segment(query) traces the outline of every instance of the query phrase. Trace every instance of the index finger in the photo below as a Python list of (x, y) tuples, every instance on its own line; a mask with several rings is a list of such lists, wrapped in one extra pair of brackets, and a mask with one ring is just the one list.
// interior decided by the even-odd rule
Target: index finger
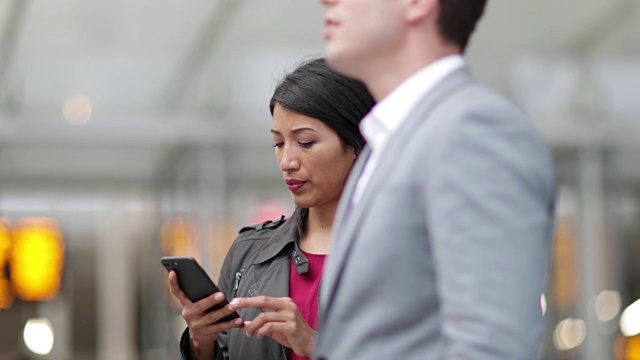
[(257, 297), (238, 297), (231, 300), (229, 306), (230, 309), (235, 310), (242, 308), (262, 308), (271, 309), (276, 311), (281, 310), (285, 307), (285, 303), (282, 299), (278, 298), (271, 297), (265, 296), (259, 296)]

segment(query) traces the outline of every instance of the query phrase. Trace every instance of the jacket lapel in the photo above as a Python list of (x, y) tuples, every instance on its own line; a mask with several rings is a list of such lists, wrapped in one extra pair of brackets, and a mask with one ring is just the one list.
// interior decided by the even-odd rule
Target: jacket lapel
[(352, 214), (352, 198), (358, 180), (364, 168), (370, 153), (370, 148), (367, 144), (363, 149), (354, 165), (343, 190), (334, 221), (332, 233), (332, 239), (330, 255), (327, 259), (327, 264), (323, 275), (322, 286), (320, 293), (320, 307), (327, 301), (328, 289), (333, 289), (333, 281), (336, 277), (335, 273), (339, 268), (328, 264), (338, 264), (342, 263), (347, 253), (346, 250), (349, 244), (348, 239), (340, 235), (344, 230), (342, 229), (350, 224), (349, 220)]
[(335, 216), (333, 229), (337, 229), (341, 227), (349, 217), (352, 204), (352, 198), (356, 185), (370, 154), (370, 146), (365, 146), (361, 152), (350, 174), (343, 190), (336, 214)]
[(467, 69), (463, 67), (449, 75), (424, 96), (410, 113), (406, 121), (389, 140), (383, 154), (371, 175), (371, 178), (356, 207), (352, 206), (351, 196), (366, 160), (363, 160), (357, 173), (353, 172), (349, 180), (350, 185), (349, 192), (342, 195), (349, 195), (341, 200), (339, 208), (348, 213), (337, 212), (343, 218), (337, 219), (333, 234), (332, 251), (329, 258), (329, 265), (325, 273), (322, 301), (323, 314), (325, 317), (336, 289), (339, 286), (341, 275), (356, 237), (355, 234), (359, 225), (370, 206), (370, 202), (386, 179), (385, 175), (392, 171), (394, 162), (402, 153), (404, 144), (418, 126), (424, 123), (433, 109), (450, 94), (464, 85), (472, 82), (472, 78)]

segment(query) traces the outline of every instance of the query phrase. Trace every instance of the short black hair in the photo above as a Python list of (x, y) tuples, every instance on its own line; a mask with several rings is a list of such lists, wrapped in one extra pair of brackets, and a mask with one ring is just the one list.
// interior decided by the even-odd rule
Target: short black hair
[(337, 133), (344, 147), (352, 147), (358, 155), (363, 148), (365, 142), (359, 130), (359, 122), (370, 110), (375, 103), (372, 97), (364, 85), (360, 82), (342, 75), (328, 66), (323, 58), (316, 58), (302, 63), (293, 71), (285, 76), (276, 87), (269, 104), (270, 111), (272, 116), (277, 102), (287, 109), (319, 120)]
[(440, 15), (438, 24), (441, 35), (447, 40), (458, 46), (463, 53), (476, 26), (477, 23), (483, 14), (487, 0), (440, 0)]

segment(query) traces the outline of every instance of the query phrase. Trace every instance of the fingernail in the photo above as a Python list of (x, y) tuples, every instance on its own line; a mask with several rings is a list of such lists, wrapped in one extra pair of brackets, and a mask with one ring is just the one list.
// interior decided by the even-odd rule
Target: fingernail
[(214, 299), (217, 301), (222, 301), (224, 299), (224, 295), (223, 294), (218, 292), (214, 294)]
[(234, 320), (234, 325), (239, 326), (243, 325), (243, 323), (244, 323), (242, 319), (239, 318)]
[(234, 307), (239, 305), (239, 301), (240, 302), (237, 298), (235, 298), (230, 301), (230, 305)]

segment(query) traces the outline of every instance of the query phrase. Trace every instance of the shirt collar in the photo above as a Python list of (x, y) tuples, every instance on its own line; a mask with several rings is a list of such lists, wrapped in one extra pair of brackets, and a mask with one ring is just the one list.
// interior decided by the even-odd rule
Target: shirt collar
[(432, 89), (439, 82), (452, 72), (464, 66), (464, 59), (458, 54), (444, 57), (424, 67), (403, 82), (375, 106), (372, 110), (362, 121), (360, 127), (364, 137), (373, 150), (379, 149), (383, 146), (387, 139), (402, 123), (420, 99)]

